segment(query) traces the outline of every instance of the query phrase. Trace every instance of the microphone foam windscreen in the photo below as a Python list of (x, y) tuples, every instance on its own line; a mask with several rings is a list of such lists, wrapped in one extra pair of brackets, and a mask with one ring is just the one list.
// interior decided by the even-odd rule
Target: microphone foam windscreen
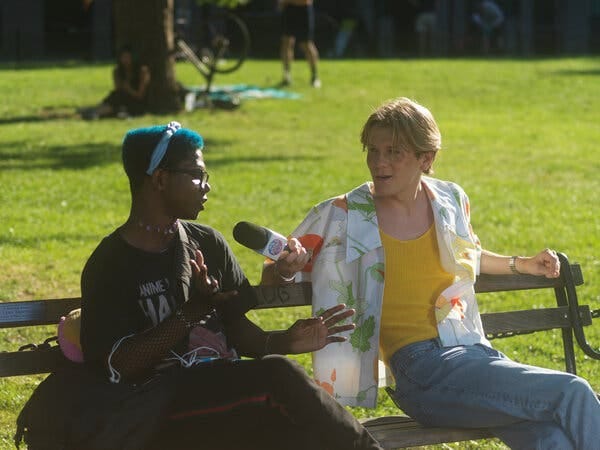
[(269, 231), (263, 227), (248, 222), (242, 221), (234, 225), (233, 234), (234, 239), (239, 243), (253, 250), (261, 250), (266, 246), (269, 240)]

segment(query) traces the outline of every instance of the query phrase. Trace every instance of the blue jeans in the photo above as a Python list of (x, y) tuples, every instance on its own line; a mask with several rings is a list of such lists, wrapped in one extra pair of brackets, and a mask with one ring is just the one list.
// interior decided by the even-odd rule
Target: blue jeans
[(437, 338), (408, 345), (397, 351), (389, 362), (396, 381), (395, 401), (404, 412), (424, 425), (472, 428), (489, 428), (496, 436), (513, 449), (567, 450), (571, 449), (588, 450), (600, 448), (600, 401), (586, 380), (568, 373), (521, 364), (513, 361), (500, 352), (480, 344), (463, 346), (442, 347)]

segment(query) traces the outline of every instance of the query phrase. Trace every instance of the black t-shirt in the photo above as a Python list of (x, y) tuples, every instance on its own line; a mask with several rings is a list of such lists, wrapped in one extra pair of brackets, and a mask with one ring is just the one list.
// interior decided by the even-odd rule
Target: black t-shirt
[(256, 304), (255, 295), (248, 281), (223, 236), (215, 230), (203, 225), (181, 222), (180, 233), (164, 253), (149, 253), (129, 245), (120, 235), (118, 229), (103, 240), (89, 258), (84, 268), (81, 281), (82, 299), (82, 315), (81, 342), (86, 362), (104, 366), (114, 344), (123, 337), (139, 333), (156, 325), (172, 314), (180, 304), (187, 300), (187, 291), (191, 282), (191, 271), (189, 260), (193, 257), (195, 249), (201, 249), (209, 274), (217, 279), (222, 291), (237, 290), (241, 293), (230, 305), (224, 305), (219, 315), (225, 320), (238, 317)]

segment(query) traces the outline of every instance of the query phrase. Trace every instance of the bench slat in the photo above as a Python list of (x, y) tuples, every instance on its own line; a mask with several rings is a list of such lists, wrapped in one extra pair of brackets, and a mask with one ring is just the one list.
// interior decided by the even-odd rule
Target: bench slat
[[(523, 274), (517, 275), (500, 275), (480, 274), (477, 278), (475, 285), (475, 292), (479, 293), (503, 291), (523, 290), (547, 288), (560, 288), (565, 286), (565, 281), (563, 277), (553, 278)], [(583, 285), (583, 278), (581, 268), (579, 264), (570, 264), (570, 268), (575, 286)]]
[[(56, 324), (61, 316), (80, 305), (80, 298), (66, 298), (62, 299), (24, 301), (0, 303), (0, 328), (23, 326)], [(547, 288), (552, 287), (556, 288), (565, 287), (563, 278), (552, 279), (528, 275), (493, 275), (481, 274), (478, 278), (475, 287), (476, 292), (490, 292)], [(310, 283), (304, 282), (281, 286), (255, 286), (258, 298), (257, 309), (292, 306), (303, 306), (310, 305), (312, 288)], [(580, 266), (576, 264), (570, 264), (571, 270), (576, 286), (583, 283)]]
[(393, 415), (381, 417), (361, 420), (361, 422), (368, 430), (372, 435), (384, 448), (389, 449), (438, 444), (449, 442), (455, 442), (469, 440), (475, 440), (495, 437), (486, 429), (475, 428), (471, 429), (464, 429), (437, 427), (426, 427), (419, 424), (407, 416), (399, 415)]
[(81, 298), (64, 298), (62, 299), (57, 299), (26, 301), (0, 303), (0, 328), (4, 328), (24, 326), (58, 324), (60, 317), (66, 314), (70, 311), (80, 306)]
[(279, 307), (304, 306), (310, 305), (312, 301), (312, 284), (307, 282), (289, 284), (284, 286), (267, 286), (259, 285), (254, 287), (258, 300), (258, 304), (254, 309), (261, 309)]
[[(546, 308), (531, 310), (525, 310), (505, 312), (485, 313), (481, 315), (483, 326), (488, 337), (507, 337), (513, 334), (520, 334), (560, 328), (570, 328), (572, 325), (569, 319), (569, 307), (565, 306), (564, 307)], [(581, 325), (586, 326), (592, 324), (592, 316), (588, 305), (583, 305), (579, 307), (579, 315), (581, 319)]]
[(5, 352), (0, 352), (0, 377), (28, 375), (52, 372), (67, 361), (60, 351), (59, 347), (55, 345), (47, 349), (38, 349), (25, 351)]

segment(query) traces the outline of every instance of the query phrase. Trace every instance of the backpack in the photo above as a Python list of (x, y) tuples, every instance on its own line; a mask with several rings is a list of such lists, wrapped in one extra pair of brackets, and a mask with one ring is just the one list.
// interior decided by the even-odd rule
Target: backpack
[(112, 383), (83, 364), (70, 364), (52, 373), (39, 384), (17, 418), (17, 431), (15, 435), (15, 443), (18, 449), (23, 438), (29, 450), (137, 450), (145, 447), (162, 423), (172, 394), (173, 386), (168, 376), (158, 375), (141, 384)]

